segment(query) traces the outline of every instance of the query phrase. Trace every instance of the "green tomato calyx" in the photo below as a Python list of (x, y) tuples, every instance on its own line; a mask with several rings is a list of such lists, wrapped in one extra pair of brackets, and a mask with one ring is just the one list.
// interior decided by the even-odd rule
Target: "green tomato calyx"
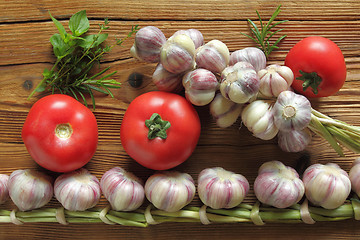
[(297, 79), (303, 81), (302, 88), (303, 86), (303, 91), (305, 92), (308, 87), (311, 87), (314, 94), (318, 94), (318, 88), (321, 82), (322, 82), (322, 78), (315, 72), (308, 73), (301, 70), (299, 70), (301, 76), (296, 78)]
[(153, 113), (149, 120), (145, 120), (145, 124), (149, 129), (148, 135), (148, 139), (156, 139), (154, 138), (159, 137), (166, 140), (167, 136), (166, 130), (170, 128), (171, 125), (169, 121), (162, 120), (161, 116), (157, 113)]

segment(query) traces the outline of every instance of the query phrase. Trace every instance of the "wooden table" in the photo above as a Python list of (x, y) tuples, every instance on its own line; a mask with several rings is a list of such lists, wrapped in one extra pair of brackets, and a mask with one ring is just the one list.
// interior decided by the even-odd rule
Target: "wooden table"
[[(0, 173), (10, 174), (13, 170), (29, 168), (41, 170), (31, 158), (24, 145), (21, 136), (22, 126), (30, 108), (42, 95), (38, 95), (27, 101), (27, 97), (42, 77), (42, 71), (54, 62), (49, 37), (57, 31), (49, 16), (48, 11), (65, 25), (70, 16), (79, 10), (86, 9), (94, 33), (102, 19), (109, 17), (110, 23), (108, 43), (119, 37), (123, 37), (133, 25), (145, 26), (154, 25), (161, 29), (168, 38), (179, 29), (196, 28), (202, 32), (206, 41), (217, 39), (226, 43), (231, 52), (249, 46), (254, 46), (252, 42), (239, 33), (250, 33), (246, 18), (257, 20), (256, 9), (266, 21), (278, 5), (282, 3), (282, 11), (279, 16), (278, 20), (289, 19), (283, 26), (283, 33), (288, 35), (277, 50), (270, 57), (270, 62), (282, 64), (289, 49), (302, 38), (312, 35), (321, 35), (334, 41), (343, 50), (348, 70), (347, 80), (340, 92), (334, 96), (312, 101), (313, 107), (330, 116), (358, 126), (360, 119), (360, 4), (359, 0), (289, 1), (244, 1), (204, 0), (193, 1), (127, 0), (119, 1), (101, 0), (55, 1), (51, 0), (35, 1), (1, 0), (0, 5), (0, 98)], [(257, 226), (253, 224), (220, 224), (202, 225), (198, 223), (167, 223), (141, 228), (102, 224), (72, 224), (65, 226), (55, 223), (29, 223), (19, 226), (9, 223), (0, 224), (0, 239), (104, 239), (256, 239), (356, 239), (360, 237), (359, 223), (355, 219), (331, 223), (325, 222), (313, 225), (301, 224), (279, 224), (269, 223), (263, 226)], [(128, 105), (137, 95), (156, 89), (150, 79), (156, 65), (142, 63), (130, 57), (129, 50), (134, 40), (130, 38), (123, 46), (114, 48), (103, 60), (103, 66), (111, 66), (112, 70), (118, 71), (114, 78), (123, 83), (122, 88), (114, 92), (114, 99), (108, 96), (97, 95), (97, 107), (94, 113), (98, 121), (99, 129), (99, 144), (96, 154), (86, 168), (100, 178), (105, 171), (115, 166), (120, 166), (146, 180), (154, 171), (143, 168), (132, 160), (123, 150), (119, 137), (119, 131), (123, 115)], [(191, 157), (183, 164), (173, 169), (191, 174), (195, 180), (201, 170), (208, 167), (220, 166), (232, 171), (245, 175), (252, 186), (260, 164), (270, 160), (279, 160), (290, 166), (296, 167), (304, 153), (284, 153), (278, 148), (276, 140), (264, 141), (252, 137), (246, 128), (240, 128), (240, 122), (227, 129), (218, 128), (209, 113), (208, 106), (196, 108), (201, 118), (202, 132), (197, 148)], [(312, 144), (306, 150), (310, 155), (310, 163), (337, 163), (348, 172), (353, 161), (358, 155), (345, 150), (346, 157), (339, 157), (324, 140), (314, 135)], [(142, 73), (144, 82), (139, 88), (130, 87), (128, 80), (129, 75), (135, 72)], [(252, 188), (244, 202), (253, 204), (255, 200)], [(9, 201), (0, 209), (13, 209), (14, 205)], [(200, 207), (200, 200), (196, 197), (192, 204)], [(98, 206), (106, 206), (107, 202), (103, 197)], [(60, 205), (53, 199), (49, 205), (54, 207)]]

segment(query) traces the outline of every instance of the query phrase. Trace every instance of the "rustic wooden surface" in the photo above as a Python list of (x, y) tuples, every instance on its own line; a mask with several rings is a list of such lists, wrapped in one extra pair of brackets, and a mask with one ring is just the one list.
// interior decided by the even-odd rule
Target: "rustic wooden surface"
[[(206, 41), (218, 39), (226, 43), (231, 51), (254, 45), (239, 32), (250, 33), (246, 18), (257, 19), (255, 11), (257, 9), (266, 21), (278, 5), (282, 3), (282, 11), (278, 19), (289, 19), (283, 26), (288, 37), (280, 44), (280, 48), (271, 55), (270, 61), (282, 64), (287, 52), (298, 40), (311, 35), (321, 35), (329, 38), (339, 45), (344, 54), (348, 70), (347, 80), (342, 90), (335, 96), (312, 101), (313, 107), (330, 116), (360, 126), (360, 4), (359, 0), (274, 1), (260, 0), (256, 1), (234, 0), (181, 1), (139, 0), (135, 1), (91, 0), (64, 1), (44, 0), (39, 1), (1, 0), (0, 5), (0, 75), (0, 172), (8, 174), (17, 169), (32, 168), (39, 169), (27, 152), (21, 138), (22, 125), (31, 106), (41, 95), (35, 97), (28, 101), (27, 97), (35, 85), (40, 81), (43, 69), (55, 61), (48, 38), (57, 31), (49, 17), (48, 11), (62, 23), (66, 23), (70, 16), (79, 10), (86, 9), (93, 30), (107, 16), (110, 21), (110, 26), (108, 42), (112, 43), (116, 37), (123, 37), (134, 24), (142, 26), (153, 25), (159, 27), (168, 37), (178, 29), (196, 28), (202, 31)], [(151, 226), (146, 229), (102, 224), (73, 224), (66, 226), (54, 223), (50, 224), (25, 224), (21, 226), (10, 224), (0, 224), (0, 239), (104, 239), (238, 239), (360, 239), (360, 223), (354, 220), (333, 223), (318, 223), (314, 225), (298, 224), (273, 224), (269, 223), (264, 226), (256, 226), (252, 224), (214, 224), (206, 226), (194, 223), (169, 223)], [(115, 166), (122, 166), (145, 180), (154, 172), (140, 166), (130, 159), (122, 148), (119, 136), (119, 131), (123, 115), (127, 106), (133, 98), (140, 94), (155, 89), (150, 80), (155, 65), (141, 63), (131, 58), (128, 51), (134, 39), (130, 39), (121, 47), (114, 48), (104, 59), (104, 64), (119, 72), (114, 76), (124, 84), (120, 90), (115, 91), (115, 98), (98, 95), (95, 114), (99, 127), (99, 144), (96, 154), (86, 167), (100, 178), (105, 171)], [(205, 107), (197, 107), (201, 119), (202, 132), (198, 145), (192, 156), (175, 170), (187, 172), (196, 179), (200, 171), (207, 167), (221, 166), (225, 168), (245, 175), (252, 185), (256, 176), (258, 167), (265, 161), (279, 160), (287, 165), (295, 167), (302, 164), (298, 161), (304, 153), (284, 153), (277, 147), (276, 140), (264, 141), (255, 138), (244, 128), (240, 128), (240, 122), (227, 129), (218, 129)], [(310, 156), (310, 163), (320, 163), (335, 162), (348, 171), (353, 161), (358, 155), (345, 151), (347, 157), (339, 157), (324, 140), (314, 136), (311, 146), (306, 149)], [(135, 71), (144, 75), (144, 81), (141, 87), (135, 89), (128, 84), (128, 76)], [(255, 198), (252, 189), (244, 202), (254, 204)], [(0, 207), (4, 209), (13, 209), (13, 204), (9, 202)], [(200, 201), (196, 197), (192, 205), (199, 205)], [(106, 202), (102, 197), (99, 206), (105, 206)], [(50, 206), (60, 206), (54, 199)]]

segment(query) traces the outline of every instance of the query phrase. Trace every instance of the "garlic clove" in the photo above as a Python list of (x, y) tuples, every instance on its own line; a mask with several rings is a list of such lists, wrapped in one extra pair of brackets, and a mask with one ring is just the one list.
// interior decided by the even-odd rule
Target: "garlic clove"
[(101, 192), (99, 180), (93, 175), (88, 172), (88, 170), (82, 168), (75, 171), (67, 173), (61, 175), (55, 180), (54, 187), (54, 191), (56, 199), (60, 202), (65, 209), (72, 211), (83, 211), (90, 208), (94, 207), (99, 201), (101, 196)]
[(221, 73), (227, 66), (229, 62), (230, 58), (230, 54), (227, 46), (222, 42), (218, 40), (211, 40), (211, 41), (200, 47), (196, 50), (195, 59), (196, 63), (199, 68), (203, 68), (215, 73)]
[(232, 54), (231, 52), (229, 64), (231, 66), (236, 64), (237, 63), (242, 61), (250, 63), (255, 69), (256, 71), (257, 72), (266, 67), (266, 57), (263, 51), (255, 47), (248, 47), (243, 49), (235, 51)]
[(105, 197), (109, 202), (114, 210), (119, 211), (131, 211), (135, 210), (141, 206), (144, 200), (145, 195), (142, 180), (131, 173), (126, 171), (119, 167), (114, 167), (106, 172), (102, 177), (100, 183), (102, 191)]
[(0, 174), (0, 204), (1, 204), (5, 202), (9, 199), (9, 195), (8, 184), (9, 176), (5, 174)]
[(273, 107), (274, 111), (274, 117), (275, 125), (282, 131), (301, 130), (308, 126), (310, 122), (311, 118), (311, 106), (310, 102), (307, 98), (302, 95), (297, 94), (291, 91), (283, 91), (278, 95), (277, 100)]
[(235, 123), (240, 115), (241, 114), (243, 105), (242, 104), (238, 104), (223, 97), (221, 93), (218, 93), (210, 104), (210, 112), (212, 116), (216, 121), (217, 126), (222, 127), (220, 128), (225, 128), (229, 127)]
[(164, 68), (168, 71), (174, 73), (179, 73), (184, 72), (193, 68), (195, 63), (194, 57), (195, 55), (195, 46), (191, 38), (184, 34), (179, 34), (168, 39), (161, 49), (160, 56), (160, 61)]
[(160, 54), (161, 48), (166, 42), (166, 38), (164, 34), (163, 34), (161, 30), (154, 26), (147, 26), (142, 28), (136, 33), (133, 47), (130, 50), (131, 55), (136, 58), (146, 62), (154, 63), (155, 62), (159, 62), (160, 58)]
[(232, 208), (240, 204), (243, 200), (247, 194), (250, 188), (249, 183), (243, 175), (228, 171), (220, 167), (216, 167), (212, 168), (208, 168), (201, 171), (198, 177), (198, 186), (197, 188), (199, 196), (202, 202), (206, 205), (214, 209), (227, 208)]
[(305, 149), (309, 144), (310, 143), (312, 138), (311, 133), (306, 127), (305, 129), (299, 130), (283, 131), (279, 131), (278, 136), (278, 144), (283, 151), (290, 152), (299, 152), (305, 150)]
[(265, 204), (279, 208), (286, 208), (291, 206), (295, 204), (301, 200), (304, 194), (305, 190), (304, 185), (295, 169), (284, 165), (284, 164), (279, 161), (270, 161), (262, 164), (258, 171), (258, 175), (254, 183), (254, 191), (256, 196), (259, 201)]
[(179, 30), (173, 34), (173, 36), (180, 35), (180, 34), (184, 34), (190, 37), (194, 43), (195, 47), (195, 49), (199, 48), (200, 46), (204, 45), (204, 39), (202, 34), (199, 30), (195, 29), (189, 29), (185, 30)]
[(356, 158), (349, 172), (349, 176), (351, 183), (352, 189), (359, 197), (360, 195), (360, 158)]
[(12, 173), (9, 178), (8, 183), (9, 194), (14, 204), (18, 207), (20, 211), (26, 211), (35, 209), (40, 208), (47, 204), (53, 196), (53, 192), (52, 179), (48, 176), (43, 173), (33, 170), (27, 169), (25, 170), (17, 170)]
[(239, 62), (232, 66), (225, 68), (221, 75), (220, 91), (224, 97), (236, 103), (246, 103), (251, 99), (258, 93), (260, 81), (256, 72), (254, 68), (250, 63), (246, 62)]
[(255, 100), (246, 106), (242, 112), (241, 116), (243, 124), (247, 127), (249, 131), (253, 133), (254, 136), (264, 140), (269, 140), (275, 137), (278, 132), (278, 128), (275, 126), (274, 121), (272, 109), (273, 103), (271, 100)]
[(183, 88), (182, 81), (183, 75), (181, 72), (180, 74), (172, 73), (168, 71), (159, 63), (156, 68), (152, 76), (153, 83), (156, 85), (157, 89), (161, 91), (172, 92), (180, 92)]
[(260, 86), (259, 90), (261, 94), (267, 97), (277, 97), (280, 93), (289, 89), (294, 79), (294, 75), (292, 71), (289, 67), (273, 64), (259, 71), (258, 73), (260, 80)]
[(315, 205), (321, 206), (326, 209), (334, 209), (342, 205), (345, 201), (349, 195), (351, 190), (351, 182), (347, 173), (343, 170), (336, 164), (332, 163), (325, 164), (327, 165), (320, 164), (316, 164), (312, 165), (306, 169), (303, 175), (303, 180), (305, 187), (305, 194), (308, 200)]
[(214, 99), (216, 90), (218, 89), (219, 84), (217, 79), (215, 75), (208, 70), (199, 68), (185, 74), (182, 81), (183, 85), (185, 88), (185, 95), (188, 100), (193, 104), (197, 106), (203, 106), (209, 103)]
[(196, 187), (195, 189), (194, 181), (190, 175), (186, 173), (182, 173), (173, 171), (166, 171), (162, 172), (159, 172), (149, 177), (145, 184), (145, 194), (147, 198), (156, 208), (169, 212), (173, 212), (177, 211), (181, 209), (192, 201), (195, 195)]

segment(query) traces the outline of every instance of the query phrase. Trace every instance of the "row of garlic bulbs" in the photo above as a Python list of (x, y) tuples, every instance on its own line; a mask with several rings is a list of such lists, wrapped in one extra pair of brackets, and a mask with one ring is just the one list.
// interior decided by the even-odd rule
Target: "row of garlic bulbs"
[[(220, 167), (208, 168), (201, 171), (198, 177), (197, 188), (193, 179), (189, 174), (172, 171), (162, 171), (150, 176), (144, 184), (141, 179), (119, 167), (115, 167), (105, 172), (100, 181), (85, 169), (81, 169), (60, 175), (53, 184), (51, 178), (43, 173), (33, 170), (16, 170), (9, 176), (0, 173), (0, 203), (4, 203), (9, 197), (21, 211), (25, 211), (40, 208), (45, 205), (55, 196), (65, 209), (73, 211), (83, 211), (98, 205), (102, 192), (110, 204), (112, 209), (118, 211), (134, 211), (143, 204), (145, 197), (157, 208), (169, 212), (174, 212), (183, 208), (193, 200), (197, 190), (200, 199), (205, 205), (214, 209), (229, 208), (235, 207), (241, 203), (249, 192), (250, 186), (248, 180), (242, 175), (224, 169)], [(360, 158), (355, 160), (349, 174), (334, 163), (312, 165), (305, 170), (301, 179), (294, 169), (278, 161), (272, 161), (262, 164), (258, 171), (258, 175), (254, 182), (254, 192), (258, 200), (264, 204), (280, 208), (287, 208), (299, 202), (305, 196), (314, 205), (329, 209), (334, 209), (342, 205), (348, 197), (352, 189), (359, 197), (360, 193)]]
[(196, 29), (180, 30), (176, 32), (167, 40), (161, 30), (153, 26), (146, 26), (137, 32), (131, 51), (132, 56), (142, 61), (158, 63), (152, 77), (154, 83), (160, 91), (177, 92), (184, 88), (186, 98), (193, 104), (199, 106), (210, 104), (210, 112), (219, 127), (225, 128), (231, 126), (240, 118), (246, 127), (257, 137), (264, 140), (269, 140), (277, 136), (279, 145), (283, 151), (298, 152), (304, 150), (311, 140), (311, 134), (307, 128), (311, 117), (311, 104), (305, 97), (291, 92), (290, 87), (294, 79), (294, 74), (290, 68), (274, 64), (267, 66), (265, 54), (259, 48), (249, 47), (230, 53), (228, 47), (222, 42), (216, 39), (205, 43), (202, 33)]

